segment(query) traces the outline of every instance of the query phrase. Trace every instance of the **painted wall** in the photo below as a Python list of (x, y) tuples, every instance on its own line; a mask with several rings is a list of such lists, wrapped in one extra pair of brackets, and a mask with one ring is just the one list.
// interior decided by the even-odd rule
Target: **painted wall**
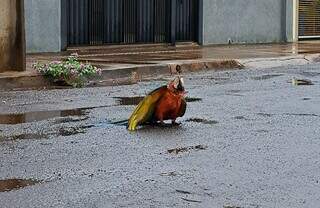
[(25, 0), (25, 11), (26, 33), (26, 42), (27, 52), (56, 52), (61, 51), (61, 0)]
[(227, 44), (229, 39), (234, 43), (266, 43), (288, 41), (292, 40), (292, 12), (292, 0), (203, 0), (204, 7), (203, 8), (204, 15), (203, 19), (204, 23), (203, 34), (203, 40), (204, 44)]
[[(213, 44), (227, 44), (230, 39), (234, 43), (267, 43), (288, 41), (292, 41), (293, 25), (292, 26), (293, 18), (293, 0), (203, 0), (203, 40), (201, 41), (204, 45)], [(66, 35), (61, 35), (66, 33), (66, 28), (61, 28), (61, 19), (66, 19), (61, 16), (65, 13), (61, 11), (61, 4), (65, 4), (65, 0), (25, 0), (25, 11), (27, 52), (57, 52), (66, 46)]]

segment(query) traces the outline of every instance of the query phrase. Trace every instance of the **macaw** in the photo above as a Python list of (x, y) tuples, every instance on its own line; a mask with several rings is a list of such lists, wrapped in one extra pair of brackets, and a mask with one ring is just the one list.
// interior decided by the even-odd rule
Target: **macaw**
[(128, 123), (128, 131), (135, 131), (138, 125), (144, 125), (142, 124), (161, 122), (159, 123), (163, 124), (165, 120), (171, 120), (172, 124), (176, 124), (176, 118), (184, 116), (187, 106), (185, 98), (185, 90), (184, 85), (183, 78), (177, 77), (168, 83), (168, 85), (160, 87), (153, 91), (148, 94), (138, 105), (130, 117)]

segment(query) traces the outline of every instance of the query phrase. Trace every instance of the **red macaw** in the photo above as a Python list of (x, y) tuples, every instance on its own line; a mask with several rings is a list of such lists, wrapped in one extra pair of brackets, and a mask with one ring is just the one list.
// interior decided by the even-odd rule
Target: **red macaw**
[(163, 86), (149, 93), (138, 105), (134, 111), (129, 119), (128, 126), (128, 130), (132, 131), (136, 130), (138, 125), (143, 125), (143, 124), (159, 122), (162, 123), (166, 120), (172, 120), (172, 124), (176, 124), (176, 119), (185, 115), (186, 109), (185, 92), (183, 79), (180, 77), (176, 77), (175, 79), (169, 82), (167, 86)]

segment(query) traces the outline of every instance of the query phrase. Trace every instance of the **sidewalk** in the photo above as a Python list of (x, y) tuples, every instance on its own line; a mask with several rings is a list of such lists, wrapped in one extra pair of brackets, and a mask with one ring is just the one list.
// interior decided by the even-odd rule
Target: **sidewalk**
[(81, 61), (87, 61), (102, 68), (103, 70), (103, 75), (100, 79), (93, 83), (93, 85), (105, 85), (126, 83), (130, 83), (165, 74), (174, 73), (175, 66), (178, 64), (182, 66), (184, 72), (195, 71), (205, 69), (227, 69), (240, 67), (239, 63), (248, 66), (258, 67), (262, 65), (267, 65), (271, 62), (279, 62), (278, 64), (282, 64), (286, 61), (297, 60), (297, 63), (304, 63), (312, 60), (306, 59), (306, 56), (317, 57), (320, 52), (320, 41), (314, 41), (310, 42), (302, 42), (294, 44), (267, 44), (207, 46), (203, 47), (190, 43), (181, 43), (174, 47), (162, 44), (130, 45), (104, 46), (94, 46), (73, 48), (69, 48), (66, 52), (54, 53), (27, 54), (27, 71), (23, 72), (10, 72), (0, 73), (0, 89), (7, 89), (32, 88), (42, 88), (51, 85), (33, 70), (31, 66), (34, 61), (44, 61), (57, 60), (65, 58), (72, 53), (78, 53)]

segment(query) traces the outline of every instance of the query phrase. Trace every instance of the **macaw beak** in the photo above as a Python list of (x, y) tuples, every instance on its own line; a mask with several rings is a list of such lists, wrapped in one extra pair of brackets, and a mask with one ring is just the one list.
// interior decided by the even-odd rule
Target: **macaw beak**
[(185, 91), (183, 78), (179, 78), (179, 81), (176, 89), (179, 91)]

